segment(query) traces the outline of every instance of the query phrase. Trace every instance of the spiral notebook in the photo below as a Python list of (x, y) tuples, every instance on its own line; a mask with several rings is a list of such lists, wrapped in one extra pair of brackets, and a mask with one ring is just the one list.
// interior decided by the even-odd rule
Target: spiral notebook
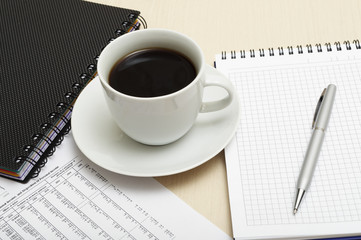
[[(239, 94), (240, 102), (241, 119), (235, 138), (226, 149), (226, 163), (234, 239), (301, 239), (361, 236), (361, 50), (360, 41), (356, 41), (322, 45), (320, 44), (282, 48), (224, 52), (216, 56), (216, 67), (233, 82)], [(331, 82), (338, 87), (330, 121), (310, 189), (305, 196), (297, 214), (293, 215), (293, 206), (295, 199), (296, 183), (312, 131), (311, 127), (316, 106), (322, 91)]]
[(38, 172), (46, 162), (47, 157), (53, 153), (57, 145), (61, 143), (64, 134), (69, 131), (72, 108), (74, 101), (82, 89), (93, 77), (96, 71), (96, 57), (110, 40), (131, 30), (137, 29), (143, 21), (138, 11), (113, 7), (76, 0), (59, 0), (55, 1), (39, 0), (14, 0), (0, 2), (1, 47), (0, 96), (1, 115), (0, 120), (0, 175), (21, 181), (37, 176)]

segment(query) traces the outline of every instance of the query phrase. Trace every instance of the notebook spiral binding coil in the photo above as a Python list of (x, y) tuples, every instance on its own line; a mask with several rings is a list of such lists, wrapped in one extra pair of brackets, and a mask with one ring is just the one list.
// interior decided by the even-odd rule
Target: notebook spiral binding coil
[[(40, 125), (39, 128), (39, 132), (32, 135), (30, 144), (23, 147), (23, 155), (17, 157), (13, 160), (18, 164), (22, 164), (26, 162), (33, 166), (26, 179), (35, 178), (39, 175), (42, 167), (44, 167), (48, 160), (47, 160), (55, 151), (57, 146), (60, 145), (63, 140), (65, 135), (69, 133), (71, 129), (70, 121), (74, 103), (82, 90), (96, 75), (96, 63), (90, 63), (87, 68), (87, 71), (79, 75), (79, 79), (71, 87), (71, 91), (64, 94), (64, 100), (55, 106), (55, 111), (50, 113), (48, 116), (49, 121)], [(131, 13), (128, 16), (129, 21), (125, 21), (121, 24), (121, 28), (116, 30), (114, 38), (109, 39), (108, 43), (125, 33), (140, 29), (140, 27), (147, 28), (147, 24), (145, 20), (142, 16)], [(97, 62), (99, 56), (95, 56), (94, 59)]]
[(271, 57), (278, 53), (281, 56), (286, 54), (291, 55), (295, 54), (299, 54), (328, 51), (329, 52), (334, 51), (351, 50), (353, 47), (357, 49), (361, 49), (361, 45), (359, 40), (355, 40), (351, 42), (349, 41), (344, 41), (342, 45), (341, 42), (335, 42), (335, 44), (325, 43), (323, 47), (322, 44), (316, 44), (314, 45), (308, 44), (304, 47), (301, 45), (297, 45), (296, 47), (288, 46), (287, 48), (279, 47), (275, 50), (274, 48), (268, 48), (268, 50), (262, 49), (257, 50), (251, 49), (248, 53), (244, 50), (240, 50), (239, 52), (233, 51), (228, 52), (222, 51), (221, 54), (221, 59), (225, 60), (228, 58), (232, 59), (241, 58), (251, 57), (249, 58), (262, 57), (266, 57), (267, 55)]

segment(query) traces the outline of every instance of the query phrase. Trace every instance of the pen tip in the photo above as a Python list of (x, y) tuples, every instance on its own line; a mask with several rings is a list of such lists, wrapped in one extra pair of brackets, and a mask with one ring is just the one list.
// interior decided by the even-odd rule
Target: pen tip
[(297, 213), (297, 209), (294, 209), (293, 214), (295, 215)]

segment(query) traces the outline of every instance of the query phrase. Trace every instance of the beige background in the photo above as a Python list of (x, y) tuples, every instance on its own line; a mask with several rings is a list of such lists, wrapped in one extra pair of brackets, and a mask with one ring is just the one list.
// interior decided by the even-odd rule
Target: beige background
[[(361, 1), (335, 0), (248, 0), (89, 0), (95, 2), (115, 6), (139, 10), (148, 23), (148, 28), (169, 28), (187, 34), (197, 42), (203, 50), (208, 64), (213, 64), (214, 55), (222, 51), (258, 49), (263, 49), (282, 47), (321, 43), (361, 39)], [(211, 160), (199, 167), (190, 171), (172, 176), (157, 178), (157, 180), (172, 191), (192, 207), (231, 236), (232, 232), (230, 215), (224, 158), (223, 150)]]

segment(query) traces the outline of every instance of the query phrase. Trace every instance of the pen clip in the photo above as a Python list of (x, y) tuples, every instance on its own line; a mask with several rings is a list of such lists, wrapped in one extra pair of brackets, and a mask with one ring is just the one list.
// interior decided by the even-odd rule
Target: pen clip
[(312, 125), (312, 130), (315, 126), (315, 124), (317, 119), (321, 104), (325, 95), (326, 89), (326, 87), (321, 94), (321, 95), (317, 104), (315, 111)]

